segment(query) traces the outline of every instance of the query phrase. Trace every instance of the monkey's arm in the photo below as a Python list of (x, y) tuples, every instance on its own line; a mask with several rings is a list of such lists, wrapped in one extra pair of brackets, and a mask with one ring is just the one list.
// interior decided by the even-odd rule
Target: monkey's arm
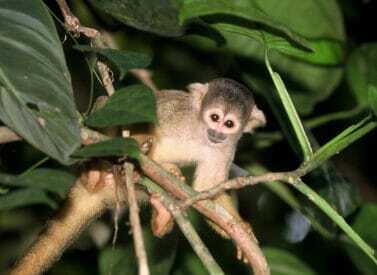
[(75, 183), (70, 192), (70, 194), (65, 206), (55, 218), (48, 223), (46, 229), (23, 257), (16, 264), (9, 274), (14, 275), (28, 275), (41, 274), (49, 268), (60, 257), (63, 252), (74, 240), (79, 234), (92, 220), (98, 216), (108, 207), (114, 203), (114, 189), (106, 186), (100, 190), (95, 192), (90, 192), (85, 185), (85, 179), (81, 178)]
[[(207, 160), (208, 161), (199, 162), (196, 169), (194, 178), (193, 187), (196, 191), (203, 191), (209, 189), (222, 182), (228, 179), (229, 172), (231, 163), (227, 162), (222, 162), (217, 159), (217, 161), (213, 161)], [(215, 198), (213, 200), (220, 205), (229, 213), (237, 219), (244, 225), (246, 230), (250, 232), (249, 224), (244, 221), (239, 214), (236, 204), (232, 196), (225, 192), (220, 194)], [(214, 224), (210, 222), (211, 227), (218, 233), (225, 238), (230, 238), (224, 231)]]

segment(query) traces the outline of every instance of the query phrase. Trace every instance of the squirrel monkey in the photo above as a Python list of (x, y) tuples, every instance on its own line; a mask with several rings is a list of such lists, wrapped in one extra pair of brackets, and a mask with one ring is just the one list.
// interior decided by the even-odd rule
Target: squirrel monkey
[[(152, 136), (153, 142), (152, 147), (149, 152), (149, 156), (167, 169), (179, 175), (177, 166), (196, 165), (193, 186), (195, 190), (202, 191), (210, 188), (228, 179), (229, 170), (233, 160), (237, 143), (244, 132), (251, 132), (257, 127), (265, 124), (265, 115), (256, 107), (252, 94), (246, 87), (235, 81), (229, 79), (219, 78), (205, 84), (195, 83), (188, 86), (189, 93), (175, 90), (168, 90), (156, 91), (158, 123), (148, 130), (135, 128), (135, 133), (131, 130), (131, 135), (141, 144)], [(50, 222), (44, 232), (20, 261), (16, 265), (10, 274), (39, 274), (44, 271), (59, 258), (63, 251), (86, 226), (92, 220), (107, 208), (114, 208), (117, 202), (113, 194), (116, 190), (111, 173), (91, 170), (87, 175), (83, 174), (70, 191), (66, 206), (58, 216)], [(162, 236), (170, 230), (173, 223), (169, 212), (153, 196), (150, 200), (155, 209), (152, 218), (152, 230), (156, 236)], [(226, 193), (218, 195), (215, 200), (235, 217), (241, 219), (235, 206), (230, 196)], [(138, 195), (140, 200), (146, 201), (146, 194), (140, 191)], [(96, 187), (99, 183), (108, 187), (98, 191)], [(126, 200), (122, 196), (119, 201), (126, 206)], [(215, 227), (216, 231), (222, 234), (222, 230)]]
[[(206, 190), (228, 179), (230, 167), (234, 158), (237, 143), (244, 132), (252, 132), (256, 127), (263, 126), (266, 122), (263, 112), (258, 109), (254, 101), (251, 91), (241, 84), (231, 79), (219, 78), (205, 84), (195, 83), (188, 86), (189, 93), (175, 90), (168, 90), (156, 91), (158, 123), (151, 129), (150, 133), (153, 137), (153, 146), (148, 156), (175, 174), (179, 174), (174, 165), (182, 166), (195, 164), (196, 168), (193, 183), (193, 188), (198, 191)], [(156, 211), (152, 219), (152, 228), (155, 236), (162, 236), (168, 232), (172, 226), (171, 220), (162, 215), (156, 215)], [(218, 196), (214, 199), (234, 216), (240, 218), (234, 203), (229, 195), (225, 193)], [(134, 136), (140, 142), (143, 137)], [(222, 235), (222, 230), (215, 229)], [(155, 206), (159, 208), (158, 202)]]

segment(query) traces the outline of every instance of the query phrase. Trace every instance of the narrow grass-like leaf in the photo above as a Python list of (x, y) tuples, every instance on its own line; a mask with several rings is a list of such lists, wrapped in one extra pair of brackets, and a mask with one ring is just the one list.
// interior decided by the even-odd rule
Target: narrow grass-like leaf
[(278, 93), (279, 98), (283, 106), (292, 128), (295, 136), (297, 138), (302, 154), (303, 160), (308, 160), (313, 154), (312, 148), (309, 141), (297, 112), (287, 90), (279, 74), (273, 71), (269, 62), (268, 58), (267, 49), (265, 55), (265, 63), (269, 73), (272, 79), (276, 89)]
[[(377, 203), (365, 203), (355, 218), (352, 224), (352, 228), (365, 240), (373, 247), (377, 250), (377, 223), (371, 221), (377, 221)], [(349, 242), (345, 242), (344, 245), (352, 261), (362, 274), (367, 275), (372, 275), (376, 273), (376, 265), (361, 251), (354, 244)]]
[(309, 159), (300, 166), (299, 171), (303, 171), (307, 172), (313, 170), (319, 166), (325, 161), (333, 156), (337, 154), (342, 150), (347, 147), (352, 143), (359, 139), (377, 127), (377, 123), (370, 115), (358, 123), (349, 127), (342, 132), (334, 138), (324, 145)]
[(375, 252), (373, 248), (368, 245), (347, 223), (342, 216), (339, 215), (324, 199), (308, 186), (303, 182), (299, 178), (296, 183), (291, 185), (307, 197), (327, 215), (334, 223), (338, 225), (355, 244), (367, 255), (371, 258), (373, 262), (377, 265), (377, 260), (375, 256)]

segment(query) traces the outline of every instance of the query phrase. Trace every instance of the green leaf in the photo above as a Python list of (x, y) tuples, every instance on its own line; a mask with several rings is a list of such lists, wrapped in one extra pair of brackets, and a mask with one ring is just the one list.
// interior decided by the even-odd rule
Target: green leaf
[(56, 208), (57, 206), (56, 202), (47, 196), (47, 194), (42, 190), (38, 189), (26, 188), (27, 189), (22, 189), (10, 192), (4, 195), (0, 195), (0, 211), (8, 210), (14, 208), (27, 206), (37, 204), (47, 204), (52, 208)]
[(116, 91), (108, 100), (105, 105), (87, 118), (86, 124), (93, 127), (103, 127), (122, 126), (135, 123), (148, 122), (156, 122), (156, 104), (153, 91), (149, 88), (143, 85), (133, 85)]
[[(355, 184), (349, 181), (340, 174), (332, 163), (331, 161), (326, 161), (318, 168), (308, 175), (306, 175), (306, 183), (310, 186), (339, 213), (340, 216), (347, 217), (353, 213), (361, 205), (361, 199), (359, 190)], [(330, 240), (337, 238), (338, 229), (333, 221), (322, 211), (312, 204), (308, 198), (300, 196), (300, 205), (301, 211), (310, 221), (314, 229)]]
[(344, 54), (343, 43), (327, 39), (316, 39), (308, 40), (307, 43), (313, 51), (306, 50), (293, 45), (290, 41), (278, 35), (257, 29), (252, 29), (230, 24), (218, 23), (210, 25), (214, 28), (221, 34), (227, 35), (225, 33), (240, 35), (244, 37), (258, 42), (269, 49), (273, 49), (300, 60), (319, 65), (337, 65), (344, 61)]
[[(184, 39), (202, 49), (219, 52), (234, 53), (238, 58), (241, 71), (255, 90), (267, 99), (272, 97), (273, 87), (262, 66), (266, 47), (280, 50), (271, 52), (269, 56), (273, 69), (284, 78), (292, 99), (300, 114), (310, 114), (317, 103), (327, 98), (338, 85), (342, 77), (342, 66), (318, 66), (318, 64), (331, 65), (343, 63), (345, 35), (341, 12), (335, 0), (308, 0), (304, 2), (297, 0), (278, 1), (274, 0), (259, 0), (254, 2), (272, 19), (286, 26), (294, 32), (304, 37), (309, 41), (309, 45), (315, 49), (315, 53), (305, 52), (292, 46), (287, 48), (288, 44), (282, 40), (271, 29), (265, 29), (259, 25), (241, 24), (236, 25), (231, 19), (225, 22), (219, 19), (215, 20), (204, 18), (224, 36), (227, 42), (226, 46), (220, 48), (206, 39), (198, 37), (188, 37)], [(240, 5), (252, 5), (247, 1), (227, 1), (231, 3), (236, 2)], [(248, 8), (244, 8), (244, 12), (249, 12)]]
[(349, 58), (346, 69), (346, 73), (347, 79), (349, 85), (359, 103), (364, 106), (369, 106), (375, 111), (377, 106), (375, 105), (377, 94), (372, 90), (377, 89), (377, 69), (375, 65), (373, 65), (377, 63), (377, 43), (370, 43), (362, 46), (353, 51)]
[(289, 125), (293, 130), (291, 134), (297, 140), (300, 147), (301, 155), (302, 159), (305, 160), (309, 159), (313, 154), (313, 151), (310, 143), (297, 112), (283, 81), (278, 73), (274, 72), (270, 65), (266, 49), (265, 57), (265, 61), (267, 68), (275, 86), (280, 101), (283, 106), (285, 113), (287, 116), (289, 121)]
[(338, 225), (354, 244), (358, 246), (377, 266), (377, 259), (375, 255), (375, 250), (364, 241), (351, 227), (344, 219), (344, 218), (337, 213), (330, 205), (327, 201), (323, 199), (320, 195), (299, 179), (297, 179), (296, 183), (291, 185), (303, 194), (310, 200), (326, 214), (332, 221)]
[(371, 116), (368, 116), (356, 124), (350, 126), (328, 142), (324, 145), (319, 148), (312, 157), (312, 158), (302, 164), (299, 169), (306, 172), (311, 171), (323, 164), (323, 162), (334, 156), (354, 142), (373, 130), (377, 127), (377, 122), (374, 121)]
[[(223, 16), (233, 16), (234, 21), (230, 17), (231, 24), (239, 24), (246, 25), (250, 28), (256, 28), (256, 26), (249, 24), (259, 23), (281, 33), (302, 47), (309, 48), (306, 41), (302, 37), (291, 31), (284, 23), (277, 21), (263, 11), (255, 0), (248, 1), (244, 0), (238, 1), (216, 0), (215, 1), (201, 0), (185, 0), (181, 9), (180, 16), (180, 20), (182, 24), (191, 19), (201, 16), (220, 15), (219, 22), (226, 20), (228, 19)], [(241, 22), (237, 22), (237, 19), (245, 20), (248, 25)]]
[(166, 36), (178, 36), (183, 34), (183, 29), (180, 25), (178, 19), (178, 6), (175, 0), (137, 0), (139, 1), (131, 0), (89, 0), (89, 2), (99, 9), (111, 15), (118, 20), (123, 23), (138, 29)]
[[(375, 222), (377, 219), (377, 203), (366, 203), (362, 208), (358, 215), (357, 215), (353, 224), (352, 225), (353, 229), (365, 240), (373, 247), (377, 250), (377, 234), (376, 236), (377, 228), (377, 223)], [(357, 267), (362, 274), (367, 275), (376, 275), (376, 264), (370, 259), (363, 254), (358, 248), (351, 244), (346, 244), (345, 247), (347, 252), (351, 258), (353, 262)]]
[(10, 127), (34, 146), (56, 160), (64, 164), (73, 163), (69, 156), (80, 144), (80, 140), (78, 118), (72, 94), (71, 82), (60, 41), (57, 35), (53, 21), (40, 0), (30, 1), (24, 1), (2, 0), (0, 7), (0, 47), (1, 51), (0, 68), (0, 118), (4, 124)]
[(265, 256), (266, 256), (272, 275), (313, 275), (317, 274), (305, 263), (293, 254), (286, 250), (270, 247), (264, 247), (263, 250)]
[(36, 169), (24, 175), (16, 176), (0, 173), (0, 183), (10, 187), (27, 187), (31, 189), (39, 189), (47, 191), (58, 194), (62, 198), (64, 198), (72, 184), (75, 182), (76, 178), (75, 176), (65, 171), (45, 168), (39, 168), (41, 169)]
[(73, 154), (74, 157), (86, 158), (99, 157), (119, 156), (119, 157), (127, 155), (134, 158), (138, 158), (140, 153), (139, 148), (137, 143), (134, 139), (130, 138), (115, 138), (97, 143), (86, 146), (80, 149)]
[(85, 45), (75, 45), (74, 48), (83, 52), (93, 52), (98, 54), (104, 57), (112, 63), (116, 68), (119, 72), (119, 79), (123, 79), (123, 78), (130, 69), (143, 68), (149, 66), (151, 62), (151, 58), (147, 55), (140, 53), (124, 51), (111, 49), (105, 49), (93, 48), (89, 46)]

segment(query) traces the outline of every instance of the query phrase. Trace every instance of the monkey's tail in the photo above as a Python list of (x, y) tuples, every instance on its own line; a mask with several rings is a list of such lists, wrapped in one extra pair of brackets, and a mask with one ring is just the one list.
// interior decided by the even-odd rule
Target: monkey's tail
[(12, 275), (32, 275), (41, 274), (45, 271), (55, 262), (59, 259), (63, 252), (74, 240), (79, 234), (90, 222), (104, 211), (114, 199), (114, 189), (105, 187), (96, 192), (89, 192), (79, 179), (72, 188), (68, 199), (65, 206), (54, 219), (49, 222), (45, 230), (29, 250), (16, 264), (9, 274)]

